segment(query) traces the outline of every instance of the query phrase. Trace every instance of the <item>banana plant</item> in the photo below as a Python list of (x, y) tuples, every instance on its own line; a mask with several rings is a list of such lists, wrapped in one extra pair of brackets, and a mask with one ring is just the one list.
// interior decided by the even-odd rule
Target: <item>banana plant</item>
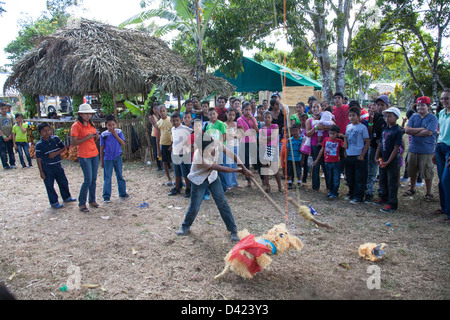
[(129, 100), (124, 101), (124, 104), (127, 109), (121, 115), (123, 116), (129, 113), (139, 117), (144, 117), (148, 113), (151, 106), (150, 104), (154, 95), (156, 90), (156, 86), (154, 84), (151, 91), (147, 96), (147, 99), (145, 100), (144, 105), (140, 105), (136, 102), (136, 104)]
[(169, 0), (173, 7), (173, 11), (162, 9), (152, 9), (146, 10), (126, 20), (118, 26), (122, 28), (128, 25), (141, 23), (155, 17), (164, 19), (169, 22), (157, 29), (155, 33), (156, 36), (162, 36), (174, 30), (178, 30), (181, 32), (189, 32), (194, 39), (197, 47), (196, 78), (199, 92), (204, 98), (204, 84), (206, 69), (203, 59), (203, 45), (207, 28), (210, 21), (215, 10), (222, 1), (216, 0), (196, 0), (192, 1), (184, 0)]

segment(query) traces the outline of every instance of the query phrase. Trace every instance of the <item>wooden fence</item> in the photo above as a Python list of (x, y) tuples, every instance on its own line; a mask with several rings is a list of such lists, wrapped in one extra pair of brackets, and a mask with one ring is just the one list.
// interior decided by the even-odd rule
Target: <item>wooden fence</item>
[[(126, 143), (123, 147), (122, 156), (124, 160), (132, 160), (155, 161), (152, 150), (152, 146), (150, 140), (151, 127), (150, 123), (146, 123), (146, 130), (144, 127), (141, 119), (118, 119), (118, 126), (122, 131), (124, 135)], [(23, 121), (32, 124), (37, 124), (45, 122), (49, 123), (53, 130), (56, 130), (60, 128), (69, 128), (77, 120), (67, 119), (51, 119), (42, 118), (38, 119), (26, 119)], [(92, 119), (92, 120), (96, 128), (100, 133), (106, 130), (106, 126), (105, 119), (96, 119)], [(70, 132), (66, 134), (64, 142), (70, 145)], [(97, 141), (97, 145), (99, 148), (99, 141)]]

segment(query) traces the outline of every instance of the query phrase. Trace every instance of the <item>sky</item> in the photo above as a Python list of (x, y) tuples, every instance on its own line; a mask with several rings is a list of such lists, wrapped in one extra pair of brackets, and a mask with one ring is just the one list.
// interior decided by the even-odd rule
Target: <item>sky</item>
[[(2, 7), (6, 10), (0, 18), (1, 29), (0, 36), (0, 66), (10, 63), (3, 49), (13, 40), (17, 37), (19, 29), (17, 21), (28, 16), (34, 19), (38, 18), (46, 9), (46, 0), (1, 0), (5, 3)], [(89, 19), (95, 19), (113, 25), (118, 25), (130, 17), (142, 11), (139, 4), (141, 0), (84, 0), (82, 4), (86, 10), (77, 10), (73, 13), (78, 17), (83, 17)]]

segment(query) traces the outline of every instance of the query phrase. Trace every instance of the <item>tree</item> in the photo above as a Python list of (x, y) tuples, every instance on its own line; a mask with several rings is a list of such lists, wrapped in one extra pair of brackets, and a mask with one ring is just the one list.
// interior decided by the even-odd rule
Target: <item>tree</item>
[(206, 68), (203, 57), (203, 44), (205, 40), (205, 35), (214, 12), (221, 2), (218, 0), (196, 0), (192, 1), (184, 0), (170, 0), (171, 8), (167, 9), (163, 7), (158, 9), (150, 9), (128, 19), (119, 26), (123, 28), (128, 25), (140, 23), (155, 17), (166, 19), (168, 23), (157, 30), (154, 35), (159, 36), (173, 30), (189, 33), (196, 45), (196, 61), (195, 74), (200, 95), (203, 97), (205, 96), (204, 83), (206, 72)]
[(81, 4), (81, 0), (47, 0), (47, 11), (34, 21), (30, 18), (26, 18), (19, 21), (20, 25), (20, 29), (18, 33), (18, 36), (5, 47), (4, 51), (9, 54), (8, 58), (13, 63), (19, 59), (36, 45), (36, 42), (42, 37), (50, 34), (66, 25), (70, 15), (67, 13), (67, 9), (73, 6), (77, 6)]
[(360, 41), (353, 44), (360, 48), (355, 48), (356, 55), (362, 52), (378, 52), (388, 49), (393, 53), (402, 54), (411, 81), (422, 95), (426, 90), (417, 77), (418, 70), (429, 72), (432, 91), (430, 95), (437, 103), (439, 88), (444, 88), (445, 84), (441, 77), (441, 73), (445, 71), (444, 55), (441, 50), (443, 37), (449, 37), (450, 9), (450, 3), (445, 0), (417, 0), (413, 1), (397, 0), (389, 0), (376, 3), (381, 9), (382, 18), (379, 24), (372, 28), (366, 28), (361, 31)]

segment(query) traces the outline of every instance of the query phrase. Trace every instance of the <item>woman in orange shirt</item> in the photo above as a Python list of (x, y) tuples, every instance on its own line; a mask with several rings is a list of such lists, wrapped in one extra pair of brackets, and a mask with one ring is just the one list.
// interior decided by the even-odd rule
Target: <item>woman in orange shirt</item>
[(84, 180), (81, 187), (78, 199), (78, 203), (80, 211), (85, 212), (90, 212), (86, 206), (87, 195), (89, 191), (89, 206), (96, 208), (99, 206), (96, 202), (95, 198), (97, 174), (99, 162), (99, 152), (95, 142), (100, 137), (91, 120), (92, 117), (95, 112), (89, 104), (82, 104), (79, 108), (77, 121), (72, 125), (71, 130), (72, 145), (77, 147), (77, 154), (82, 171), (84, 175)]

